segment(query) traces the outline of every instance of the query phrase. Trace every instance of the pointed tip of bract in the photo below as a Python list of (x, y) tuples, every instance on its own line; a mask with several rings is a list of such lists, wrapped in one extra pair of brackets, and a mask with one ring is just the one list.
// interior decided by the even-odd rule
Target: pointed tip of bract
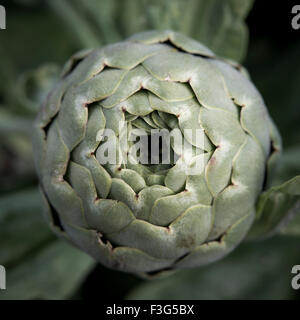
[(201, 43), (181, 33), (166, 29), (167, 30), (151, 30), (142, 32), (134, 35), (127, 39), (130, 41), (134, 41), (146, 44), (151, 44), (158, 43), (169, 42), (176, 48), (180, 50), (184, 51), (188, 53), (210, 57), (215, 57), (215, 54), (211, 50)]

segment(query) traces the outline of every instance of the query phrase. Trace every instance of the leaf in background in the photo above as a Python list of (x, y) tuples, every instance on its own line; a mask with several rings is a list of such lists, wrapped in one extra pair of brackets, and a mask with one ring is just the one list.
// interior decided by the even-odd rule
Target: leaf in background
[(32, 153), (31, 136), (33, 121), (40, 106), (48, 93), (53, 86), (59, 75), (59, 68), (53, 64), (46, 64), (38, 68), (22, 73), (19, 77), (13, 80), (6, 86), (3, 98), (5, 105), (0, 105), (0, 170), (1, 180), (0, 191), (8, 191), (24, 183), (36, 181), (36, 177), (32, 159)]
[(0, 299), (53, 299), (57, 300), (70, 298), (79, 287), (85, 279), (87, 274), (89, 273), (94, 265), (94, 260), (85, 254), (66, 243), (60, 240), (56, 240), (38, 252), (32, 257), (25, 259), (18, 265), (14, 268), (6, 268), (7, 278), (7, 290), (0, 293)]
[(217, 0), (190, 0), (186, 1), (178, 0), (169, 1), (153, 0), (124, 0), (121, 5), (120, 16), (121, 29), (125, 31), (126, 35), (130, 35), (134, 33), (149, 29), (172, 29), (183, 33), (201, 42), (206, 45), (218, 55), (240, 62), (244, 59), (248, 44), (248, 31), (244, 20), (251, 8), (254, 0), (225, 0), (221, 1)]
[(19, 109), (33, 118), (35, 117), (40, 107), (50, 91), (51, 91), (57, 81), (58, 81), (61, 71), (57, 64), (52, 64), (48, 63), (42, 65), (35, 69), (26, 71), (19, 76), (15, 82), (13, 87), (10, 88), (11, 92), (11, 99), (10, 103), (14, 106), (15, 109)]
[(99, 35), (97, 37), (97, 26), (96, 30), (91, 26), (87, 17), (82, 16), (82, 11), (80, 7), (76, 7), (76, 1), (56, 0), (48, 0), (48, 5), (55, 10), (56, 14), (61, 17), (62, 22), (68, 27), (69, 35), (74, 43), (78, 42), (79, 48), (91, 48), (100, 46), (103, 43)]
[[(278, 174), (277, 183), (281, 183), (297, 175), (300, 175), (300, 146), (292, 147), (285, 150), (283, 154), (282, 160), (279, 168), (278, 169)], [(285, 235), (296, 236), (300, 237), (300, 201), (295, 204), (295, 208), (290, 212), (290, 216), (286, 223), (286, 225), (280, 230), (280, 234)]]
[(52, 234), (43, 220), (41, 213), (42, 211), (42, 205), (39, 192), (36, 188), (18, 192), (0, 196), (0, 264), (8, 266), (21, 259), (31, 251), (37, 249), (42, 244), (53, 240), (54, 238)]
[[(281, 182), (290, 179), (295, 176), (300, 174), (300, 147), (296, 145), (296, 147), (287, 148), (283, 154), (282, 160), (278, 172), (278, 182)], [(286, 225), (280, 230), (280, 234), (285, 235), (296, 236), (300, 237), (300, 200), (295, 205), (294, 209), (290, 213), (289, 219), (286, 221)]]
[(262, 194), (258, 203), (258, 213), (257, 218), (248, 236), (249, 238), (254, 237), (266, 237), (270, 236), (276, 232), (285, 235), (300, 236), (300, 152), (300, 148), (298, 147), (288, 148), (282, 155), (280, 165), (277, 170), (276, 178), (274, 182), (274, 187), (270, 189)]
[(295, 206), (293, 210), (294, 211), (290, 213), (290, 219), (287, 221), (285, 226), (280, 230), (280, 234), (290, 236), (294, 236), (299, 237), (300, 235), (300, 200)]
[(17, 113), (13, 112), (9, 106), (0, 104), (0, 174), (1, 178), (0, 191), (7, 191), (19, 184), (20, 180), (30, 180), (34, 175), (34, 170), (32, 161), (31, 132), (33, 119), (31, 118), (22, 116)]
[(0, 192), (7, 192), (27, 185), (31, 185), (36, 182), (36, 177), (34, 167), (32, 160), (31, 146), (30, 141), (27, 137), (17, 136), (8, 136), (5, 140), (6, 146), (2, 142), (0, 145), (0, 175), (1, 177)]
[(297, 176), (278, 186), (275, 186), (264, 192), (260, 196), (257, 203), (256, 218), (249, 232), (248, 237), (250, 239), (261, 239), (269, 237), (273, 235), (277, 232), (293, 217), (293, 218), (300, 214), (300, 208), (298, 204), (300, 203), (300, 176)]
[(264, 242), (247, 244), (243, 244), (238, 248), (229, 256), (219, 262), (201, 268), (179, 272), (168, 278), (149, 282), (145, 282), (132, 291), (127, 297), (127, 299), (165, 299), (169, 300), (182, 299), (291, 299), (296, 298), (296, 293), (291, 287), (291, 270), (294, 265), (299, 264), (300, 255), (299, 250), (299, 242), (293, 239), (277, 237)]
[(97, 47), (103, 44), (111, 43), (139, 32), (151, 29), (172, 29), (183, 33), (202, 42), (219, 55), (240, 62), (245, 58), (248, 42), (248, 31), (244, 21), (253, 4), (254, 0), (171, 0), (104, 0), (100, 1), (92, 0), (87, 1), (71, 0), (48, 0), (48, 4), (59, 14), (72, 34), (73, 39), (79, 42), (82, 47)]
[(7, 275), (7, 291), (0, 291), (0, 299), (61, 299), (70, 297), (82, 282), (95, 263), (93, 259), (63, 241), (56, 238), (48, 228), (41, 215), (42, 207), (40, 196), (36, 188), (18, 193), (14, 193), (0, 197), (0, 264), (6, 267)]

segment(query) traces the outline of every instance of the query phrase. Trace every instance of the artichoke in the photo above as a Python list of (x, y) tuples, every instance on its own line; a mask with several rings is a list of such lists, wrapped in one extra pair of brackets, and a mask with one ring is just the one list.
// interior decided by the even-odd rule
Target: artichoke
[[(54, 232), (88, 253), (105, 266), (115, 269), (147, 276), (178, 269), (195, 267), (213, 262), (227, 255), (246, 237), (261, 237), (271, 234), (282, 222), (299, 199), (299, 176), (281, 186), (268, 189), (281, 151), (280, 136), (265, 106), (263, 99), (242, 67), (234, 62), (217, 57), (212, 51), (200, 43), (172, 30), (161, 31), (149, 31), (137, 34), (124, 41), (93, 50), (85, 50), (75, 54), (65, 66), (61, 78), (42, 106), (35, 122), (34, 137), (34, 157), (44, 201), (46, 219)], [(149, 137), (153, 130), (178, 130), (186, 144), (190, 146), (189, 156), (173, 140), (170, 150), (170, 163), (141, 164), (140, 158), (130, 152), (133, 143), (123, 143), (124, 139), (130, 140), (138, 129), (144, 130)], [(114, 144), (117, 150), (116, 163), (105, 163), (102, 146), (113, 143), (101, 138), (108, 129), (115, 134)], [(201, 160), (202, 165), (194, 175), (186, 171), (185, 158)], [(192, 133), (201, 132), (201, 145)], [(124, 163), (123, 154), (129, 154), (131, 161)]]

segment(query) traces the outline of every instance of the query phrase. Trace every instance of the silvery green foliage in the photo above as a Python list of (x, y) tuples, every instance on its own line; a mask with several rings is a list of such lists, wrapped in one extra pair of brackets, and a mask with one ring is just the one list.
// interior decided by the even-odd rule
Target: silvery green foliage
[(0, 300), (41, 299), (62, 299), (69, 298), (73, 293), (82, 283), (95, 264), (94, 260), (81, 251), (60, 240), (52, 233), (44, 222), (40, 213), (42, 209), (42, 204), (38, 190), (35, 186), (35, 188), (24, 190), (7, 195), (3, 195), (0, 199), (0, 241), (1, 245), (0, 256), (1, 263), (6, 267), (7, 273), (7, 290), (0, 290)]
[(87, 47), (99, 46), (100, 41), (102, 45), (118, 41), (138, 32), (155, 29), (161, 30), (171, 29), (189, 36), (199, 41), (209, 47), (218, 55), (241, 62), (246, 55), (248, 43), (248, 31), (245, 20), (253, 4), (253, 0), (155, 0), (91, 0), (87, 1), (75, 0), (49, 0), (48, 4), (61, 18), (70, 31), (70, 38), (75, 39), (77, 44)]
[[(249, 79), (241, 66), (218, 57), (209, 49), (198, 42), (178, 33), (166, 30), (140, 33), (125, 41), (94, 50), (86, 50), (74, 55), (66, 65), (61, 79), (47, 98), (36, 120), (34, 136), (35, 162), (44, 197), (46, 217), (53, 231), (72, 242), (107, 267), (146, 276), (150, 273), (200, 266), (220, 259), (231, 251), (244, 239), (254, 222), (254, 227), (251, 232), (252, 237), (260, 237), (277, 228), (280, 221), (299, 199), (299, 176), (281, 186), (265, 190), (270, 183), (281, 149), (280, 137), (268, 113), (261, 96)], [(184, 130), (202, 128), (205, 133), (205, 143), (202, 150), (190, 137), (183, 136), (206, 159), (205, 168), (199, 175), (187, 176), (176, 163), (169, 167), (137, 165), (100, 165), (96, 152), (101, 144), (96, 138), (99, 131), (110, 128), (121, 138), (125, 127), (129, 131), (133, 128), (153, 129), (160, 128)], [(282, 203), (277, 206), (279, 196)]]

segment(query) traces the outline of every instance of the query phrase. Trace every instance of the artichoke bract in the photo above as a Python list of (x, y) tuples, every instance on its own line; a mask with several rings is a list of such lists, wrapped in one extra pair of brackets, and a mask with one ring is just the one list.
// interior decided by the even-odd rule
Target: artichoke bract
[[(256, 205), (259, 197), (268, 185), (281, 148), (280, 137), (267, 111), (262, 97), (250, 80), (245, 70), (238, 64), (218, 57), (203, 45), (181, 34), (169, 30), (145, 32), (135, 35), (127, 40), (98, 49), (82, 51), (74, 55), (66, 65), (61, 78), (42, 106), (35, 123), (34, 142), (35, 163), (44, 197), (46, 218), (54, 232), (67, 239), (106, 266), (118, 270), (140, 274), (145, 276), (176, 269), (189, 268), (208, 264), (225, 256), (243, 240), (256, 219)], [(114, 164), (102, 162), (104, 154), (98, 150), (108, 141), (101, 138), (107, 128), (115, 133), (115, 144), (119, 152), (129, 153), (129, 147), (124, 147), (121, 138), (130, 136), (135, 129), (144, 129), (148, 135), (152, 129), (180, 130), (183, 139), (192, 147), (192, 157), (201, 157), (203, 165), (196, 174), (188, 175), (181, 161), (186, 155), (177, 148), (176, 143), (172, 143), (170, 153), (178, 155), (178, 160), (168, 163), (144, 164), (134, 160), (124, 164), (119, 156)], [(202, 132), (202, 144), (198, 144), (193, 134), (185, 134), (185, 129)]]

